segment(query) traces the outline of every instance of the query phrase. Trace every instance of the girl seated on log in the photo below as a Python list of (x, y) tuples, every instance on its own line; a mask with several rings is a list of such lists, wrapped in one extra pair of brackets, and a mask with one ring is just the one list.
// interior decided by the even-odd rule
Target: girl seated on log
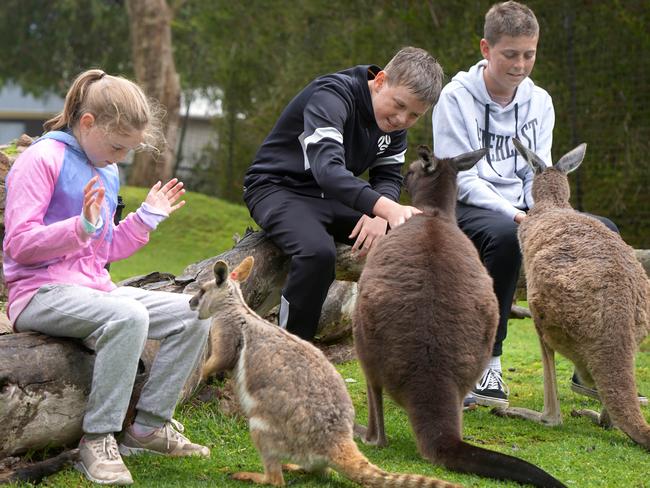
[[(8, 176), (5, 218), (4, 271), (8, 287), (8, 314), (16, 331), (37, 331), (48, 335), (81, 339), (96, 352), (92, 383), (82, 427), (84, 434), (80, 442), (80, 461), (76, 466), (91, 481), (104, 484), (131, 484), (133, 480), (120, 455), (130, 455), (148, 451), (172, 456), (209, 455), (209, 448), (191, 442), (181, 434), (182, 426), (171, 418), (182, 389), (204, 350), (209, 330), (209, 320), (199, 320), (185, 295), (114, 285), (106, 268), (107, 263), (128, 257), (148, 242), (149, 234), (163, 220), (185, 203), (181, 198), (185, 191), (177, 179), (155, 184), (140, 207), (117, 225), (113, 224), (119, 186), (117, 162), (123, 160), (129, 151), (150, 146), (150, 142), (161, 138), (159, 116), (140, 88), (131, 81), (93, 69), (79, 75), (67, 93), (63, 112), (44, 124), (46, 133), (18, 157)], [(138, 402), (135, 421), (126, 431), (119, 448), (113, 434), (121, 430), (131, 395), (139, 360), (147, 338), (161, 340), (161, 346)]]

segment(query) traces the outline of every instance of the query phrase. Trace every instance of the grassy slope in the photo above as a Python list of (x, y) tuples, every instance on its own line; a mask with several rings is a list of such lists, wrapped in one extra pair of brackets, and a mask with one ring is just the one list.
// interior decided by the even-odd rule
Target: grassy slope
[[(649, 453), (630, 442), (620, 431), (606, 431), (593, 425), (587, 419), (570, 417), (570, 410), (577, 408), (597, 408), (598, 403), (575, 395), (567, 388), (572, 366), (565, 360), (557, 358), (559, 390), (565, 425), (548, 429), (526, 421), (496, 418), (484, 407), (464, 414), (464, 435), (467, 441), (526, 459), (546, 469), (571, 487), (650, 487)], [(178, 408), (176, 417), (184, 423), (192, 439), (210, 446), (213, 454), (209, 460), (191, 459), (168, 459), (150, 456), (126, 459), (138, 485), (150, 487), (196, 486), (243, 487), (250, 485), (228, 479), (228, 473), (239, 470), (261, 470), (261, 463), (250, 441), (244, 420), (221, 415), (216, 400), (211, 403), (190, 402)], [(215, 255), (232, 246), (231, 234), (243, 232), (249, 222), (246, 209), (190, 193), (187, 206), (162, 225), (146, 248), (124, 262), (113, 265), (113, 274), (118, 279), (157, 270), (179, 273), (187, 264)], [(386, 428), (390, 444), (386, 449), (360, 446), (371, 461), (390, 471), (410, 472), (439, 477), (476, 487), (520, 486), (449, 472), (419, 458), (407, 418), (390, 400), (386, 400)], [(541, 409), (543, 404), (540, 361), (537, 341), (531, 320), (512, 321), (504, 357), (505, 378), (511, 389), (511, 404)], [(365, 386), (363, 376), (356, 361), (337, 367), (343, 376), (357, 381), (348, 383), (360, 423), (366, 421)], [(289, 474), (286, 481), (301, 487), (351, 487), (356, 485), (335, 475), (324, 477)], [(650, 341), (646, 341), (637, 361), (637, 379), (640, 391), (650, 394)], [(91, 486), (77, 471), (69, 469), (49, 478), (45, 484), (52, 487)], [(124, 192), (129, 210), (133, 210), (145, 194), (144, 190), (128, 188)], [(650, 420), (650, 408), (643, 408), (646, 419)]]
[[(129, 258), (111, 265), (111, 275), (116, 282), (132, 276), (149, 273), (153, 271), (168, 272), (178, 275), (188, 265), (219, 254), (233, 246), (233, 235), (238, 234), (243, 235), (247, 227), (255, 225), (244, 206), (234, 204), (208, 197), (204, 195), (190, 192), (185, 195), (186, 205), (162, 223), (156, 231), (152, 233), (148, 244)], [(122, 187), (121, 192), (126, 205), (123, 215), (135, 211), (146, 196), (147, 192), (144, 188)]]

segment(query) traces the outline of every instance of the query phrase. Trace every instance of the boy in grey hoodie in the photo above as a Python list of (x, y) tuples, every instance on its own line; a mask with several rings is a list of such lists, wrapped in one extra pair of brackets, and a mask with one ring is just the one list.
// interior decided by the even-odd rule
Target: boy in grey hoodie
[[(465, 404), (475, 402), (488, 406), (508, 406), (508, 389), (502, 379), (501, 364), (502, 345), (507, 333), (507, 323), (519, 273), (521, 258), (517, 238), (517, 228), (534, 204), (531, 193), (533, 173), (514, 148), (512, 138), (517, 137), (548, 164), (552, 165), (551, 150), (555, 116), (551, 96), (529, 78), (535, 62), (540, 27), (531, 8), (514, 1), (493, 4), (485, 16), (484, 37), (479, 43), (483, 59), (470, 68), (468, 72), (461, 71), (443, 89), (432, 116), (434, 153), (439, 157), (448, 157), (485, 147), (489, 148), (489, 153), (470, 170), (458, 173), (457, 223), (472, 240), (479, 251), (483, 262), (494, 281), (494, 290), (499, 303), (500, 317), (491, 361), (472, 393), (475, 399), (467, 398)], [(616, 232), (616, 226), (609, 220), (597, 217)]]

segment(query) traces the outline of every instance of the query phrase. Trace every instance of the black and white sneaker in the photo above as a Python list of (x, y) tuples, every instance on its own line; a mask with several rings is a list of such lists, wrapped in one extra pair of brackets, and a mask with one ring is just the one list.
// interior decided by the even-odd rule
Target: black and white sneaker
[[(581, 383), (575, 371), (571, 379), (570, 387), (573, 392), (589, 397), (596, 400), (600, 401), (598, 392), (596, 388), (591, 388)], [(648, 398), (638, 393), (638, 400), (640, 404), (644, 406), (648, 405)]]
[(490, 368), (489, 367), (472, 391), (472, 395), (476, 398), (478, 405), (487, 406), (500, 407), (507, 408), (509, 404), (508, 400), (509, 390), (502, 378), (501, 372)]

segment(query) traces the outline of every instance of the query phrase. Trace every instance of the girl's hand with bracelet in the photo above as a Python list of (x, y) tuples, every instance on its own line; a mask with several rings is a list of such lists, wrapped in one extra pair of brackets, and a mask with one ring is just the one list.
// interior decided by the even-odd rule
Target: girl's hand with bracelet
[(99, 176), (95, 176), (88, 181), (84, 188), (83, 215), (86, 220), (93, 225), (95, 225), (99, 222), (101, 215), (101, 209), (103, 204), (105, 193), (105, 189), (100, 186), (95, 188), (95, 184), (99, 181)]

